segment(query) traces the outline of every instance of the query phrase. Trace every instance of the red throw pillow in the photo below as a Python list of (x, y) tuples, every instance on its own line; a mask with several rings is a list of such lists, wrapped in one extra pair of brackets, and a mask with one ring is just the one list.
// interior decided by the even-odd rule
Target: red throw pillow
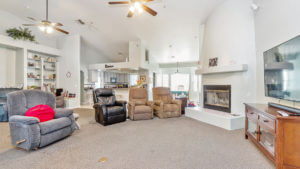
[(25, 116), (35, 117), (39, 119), (41, 123), (42, 122), (48, 121), (53, 119), (55, 115), (55, 111), (50, 106), (46, 105), (37, 105), (37, 106), (30, 108), (25, 114)]

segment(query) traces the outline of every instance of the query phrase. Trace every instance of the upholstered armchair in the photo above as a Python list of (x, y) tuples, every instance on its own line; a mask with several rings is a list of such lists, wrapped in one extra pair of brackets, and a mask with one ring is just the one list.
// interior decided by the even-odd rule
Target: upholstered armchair
[[(24, 90), (13, 92), (8, 94), (7, 99), (7, 104), (9, 120), (10, 132), (12, 144), (20, 148), (27, 150), (31, 150), (43, 147), (57, 141), (70, 135), (76, 128), (75, 120), (73, 114), (73, 110), (69, 109), (56, 109), (55, 100), (54, 95), (50, 93), (37, 90)], [(39, 118), (25, 116), (26, 111), (31, 108), (41, 104), (47, 105), (51, 107), (55, 110), (55, 114), (54, 119), (44, 122), (40, 123)]]
[(149, 101), (148, 100), (148, 94), (146, 89), (142, 88), (131, 88), (129, 92), (129, 97), (128, 110), (129, 116), (131, 120), (142, 120), (153, 119), (153, 103)]
[(156, 87), (158, 88), (153, 88), (153, 92), (154, 108), (154, 113), (160, 118), (181, 117), (181, 101), (179, 100), (173, 100), (171, 92), (169, 88), (161, 87)]
[(93, 92), (94, 106), (93, 106), (95, 110), (95, 121), (105, 126), (108, 125), (116, 123), (123, 122), (126, 120), (126, 102), (124, 101), (117, 101), (113, 91), (112, 89), (95, 89)]

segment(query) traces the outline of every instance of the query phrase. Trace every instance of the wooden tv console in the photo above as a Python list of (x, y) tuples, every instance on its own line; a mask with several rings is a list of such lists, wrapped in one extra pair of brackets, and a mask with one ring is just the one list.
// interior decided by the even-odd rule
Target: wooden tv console
[(277, 111), (283, 111), (289, 114), (292, 113), (272, 107), (271, 107), (266, 104), (245, 104), (246, 108), (245, 135), (246, 139), (250, 139), (263, 153), (273, 161), (277, 169), (300, 169), (300, 116), (290, 116), (284, 117), (280, 115)]

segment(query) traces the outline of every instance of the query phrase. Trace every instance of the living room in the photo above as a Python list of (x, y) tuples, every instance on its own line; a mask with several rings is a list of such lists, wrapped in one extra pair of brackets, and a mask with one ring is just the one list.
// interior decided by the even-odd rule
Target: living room
[(67, 0), (61, 1), (47, 0), (37, 1), (1, 0), (0, 5), (0, 146), (0, 168), (154, 168), (253, 169), (283, 169), (300, 168), (300, 117), (300, 111), (298, 79), (300, 43), (298, 18), (300, 2), (293, 0), (188, 0), (127, 0), (81, 1)]

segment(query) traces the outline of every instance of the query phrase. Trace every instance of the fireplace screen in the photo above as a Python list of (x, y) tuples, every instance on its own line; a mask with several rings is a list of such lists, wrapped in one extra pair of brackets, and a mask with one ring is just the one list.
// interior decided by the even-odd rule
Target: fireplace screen
[(226, 112), (231, 113), (231, 86), (229, 85), (204, 85), (204, 108), (207, 108), (222, 111)]

